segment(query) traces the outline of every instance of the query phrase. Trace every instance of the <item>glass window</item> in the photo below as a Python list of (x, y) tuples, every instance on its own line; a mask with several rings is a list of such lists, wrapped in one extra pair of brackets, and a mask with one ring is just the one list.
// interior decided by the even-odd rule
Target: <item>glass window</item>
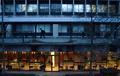
[(59, 33), (67, 33), (67, 25), (59, 25), (59, 29), (58, 27)]
[(96, 5), (92, 5), (92, 6), (87, 4), (86, 7), (86, 12), (91, 12), (91, 6), (92, 8), (92, 12), (96, 12)]
[(38, 10), (42, 13), (50, 12), (49, 11), (49, 5), (47, 4), (40, 4), (40, 8), (39, 9), (41, 10)]
[(28, 4), (28, 8), (27, 11), (30, 12), (37, 12), (37, 5), (35, 4)]
[(72, 4), (63, 4), (62, 7), (62, 11), (65, 12), (72, 12)]
[(39, 29), (41, 29), (48, 33), (49, 32), (51, 32), (51, 28), (50, 24), (41, 24), (37, 26), (37, 32), (41, 32), (41, 30)]
[(102, 25), (104, 24), (100, 25), (100, 31), (103, 32), (107, 32), (111, 30), (110, 26), (108, 25)]
[(109, 9), (110, 13), (111, 13), (115, 14), (116, 12), (116, 6), (114, 5), (109, 5)]
[(51, 4), (51, 12), (58, 13), (62, 12), (61, 11), (61, 4)]
[(16, 12), (25, 12), (26, 8), (26, 5), (24, 4), (16, 4)]
[(107, 13), (107, 5), (98, 5), (98, 12), (101, 13)]
[(92, 5), (92, 12), (96, 12), (96, 5)]
[(16, 27), (16, 31), (23, 32), (35, 32), (35, 26), (33, 25), (19, 25), (17, 26)]
[(14, 6), (11, 4), (7, 5), (5, 5), (5, 12), (13, 12), (14, 10)]
[(79, 25), (75, 25), (77, 26), (73, 26), (73, 33), (85, 32), (84, 31), (84, 27)]
[(91, 6), (90, 5), (86, 5), (86, 12), (91, 12)]
[(80, 4), (82, 5), (76, 4), (74, 6), (74, 12), (83, 12), (84, 10), (84, 8), (82, 4)]

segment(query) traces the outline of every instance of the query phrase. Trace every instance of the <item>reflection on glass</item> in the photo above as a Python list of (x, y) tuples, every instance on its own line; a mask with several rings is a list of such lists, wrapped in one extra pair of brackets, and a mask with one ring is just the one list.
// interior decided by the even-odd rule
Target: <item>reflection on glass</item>
[(20, 26), (16, 26), (16, 31), (23, 32), (35, 32), (34, 25), (28, 26), (30, 25), (18, 25)]
[(50, 12), (49, 11), (49, 4), (40, 4), (39, 10), (40, 9), (39, 11), (42, 13)]
[(100, 31), (105, 32), (106, 30), (106, 32), (111, 30), (110, 26), (101, 24), (100, 27)]
[(72, 12), (72, 4), (62, 4), (62, 11), (65, 12)]
[(48, 24), (41, 24), (37, 26), (37, 32), (41, 32), (41, 30), (40, 29), (44, 30), (46, 32), (51, 32), (51, 26)]
[(25, 12), (26, 9), (26, 5), (24, 4), (17, 4), (16, 7), (16, 12)]
[(91, 6), (87, 4), (86, 7), (86, 12), (91, 12)]
[(75, 25), (77, 26), (73, 26), (73, 32), (75, 33), (84, 32), (84, 27), (83, 26)]
[(74, 12), (83, 12), (84, 10), (83, 11), (84, 8), (82, 4), (75, 4), (74, 7)]
[(92, 12), (96, 12), (96, 5), (92, 5)]
[(67, 25), (59, 25), (59, 29), (58, 27), (59, 33), (67, 33)]
[(13, 12), (14, 10), (14, 6), (11, 4), (7, 5), (6, 4), (4, 8), (6, 9), (4, 9), (6, 13), (7, 12)]
[(28, 8), (27, 11), (30, 12), (37, 12), (37, 5), (35, 4), (28, 4)]
[(51, 4), (51, 12), (58, 13), (62, 12), (61, 11), (61, 5), (59, 4)]
[(107, 5), (98, 5), (98, 12), (101, 13), (107, 13)]

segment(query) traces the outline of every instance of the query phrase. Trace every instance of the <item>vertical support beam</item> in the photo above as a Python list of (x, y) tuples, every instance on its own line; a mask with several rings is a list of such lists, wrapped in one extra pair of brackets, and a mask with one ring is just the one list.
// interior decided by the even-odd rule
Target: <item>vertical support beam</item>
[(0, 14), (2, 11), (2, 4), (1, 0), (0, 1), (0, 11), (1, 9)]
[(84, 2), (84, 14), (86, 18), (86, 0)]
[(51, 0), (49, 0), (49, 15), (51, 15), (51, 9), (50, 8), (51, 4)]
[(37, 0), (37, 15), (39, 15), (39, 0)]
[(75, 0), (73, 0), (72, 8), (73, 14), (74, 16), (74, 8)]
[(98, 0), (96, 0), (96, 16), (98, 16)]
[(25, 15), (27, 15), (27, 9), (28, 5), (27, 4), (27, 0), (25, 0), (26, 10), (25, 11)]
[(16, 0), (13, 0), (13, 4), (14, 6), (13, 5), (14, 9), (13, 15), (15, 16), (16, 14), (16, 8), (15, 10), (16, 4)]
[(119, 5), (118, 10), (118, 16), (120, 16), (120, 2), (119, 0), (119, 4), (118, 7)]
[(61, 16), (63, 14), (62, 9), (63, 0), (61, 0)]
[(110, 0), (108, 0), (107, 5), (108, 5), (107, 8), (107, 15), (109, 18), (110, 12), (109, 8), (110, 6)]

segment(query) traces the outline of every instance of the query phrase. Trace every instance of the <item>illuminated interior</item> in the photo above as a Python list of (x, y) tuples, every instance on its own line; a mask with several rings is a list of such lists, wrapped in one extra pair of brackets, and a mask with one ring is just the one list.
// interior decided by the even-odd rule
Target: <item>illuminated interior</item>
[(98, 52), (94, 52), (96, 53), (91, 55), (93, 55), (92, 58), (93, 56), (92, 62), (90, 61), (90, 57), (91, 53), (89, 52), (72, 52), (74, 51), (68, 52), (54, 52), (56, 51), (46, 52), (40, 51), (34, 52), (36, 51), (28, 52), (24, 52), (7, 51), (3, 52), (0, 52), (0, 68), (2, 68), (8, 71), (16, 71), (23, 70), (30, 71), (28, 70), (36, 71), (34, 70), (39, 71), (72, 71), (85, 70), (89, 70), (90, 68), (90, 64), (91, 62), (92, 64), (91, 68), (96, 71), (101, 69), (102, 68), (113, 68), (119, 70), (120, 70), (120, 60), (117, 56), (117, 52), (107, 52), (103, 54), (104, 53)]

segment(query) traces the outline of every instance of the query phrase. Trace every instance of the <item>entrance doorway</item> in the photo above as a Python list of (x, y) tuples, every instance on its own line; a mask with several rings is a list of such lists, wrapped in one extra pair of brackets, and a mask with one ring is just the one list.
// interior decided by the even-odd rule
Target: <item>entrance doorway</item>
[(46, 66), (45, 71), (59, 71), (59, 54), (56, 52), (50, 52), (49, 56), (47, 58), (46, 62)]

